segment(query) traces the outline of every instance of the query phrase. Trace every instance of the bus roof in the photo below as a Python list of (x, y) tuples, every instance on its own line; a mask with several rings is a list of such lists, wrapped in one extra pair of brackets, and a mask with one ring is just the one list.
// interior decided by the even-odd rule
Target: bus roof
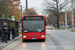
[(26, 16), (22, 16), (22, 18), (27, 17), (32, 17), (33, 16), (33, 17), (37, 16), (37, 17), (41, 16), (46, 17), (44, 15), (24, 15)]

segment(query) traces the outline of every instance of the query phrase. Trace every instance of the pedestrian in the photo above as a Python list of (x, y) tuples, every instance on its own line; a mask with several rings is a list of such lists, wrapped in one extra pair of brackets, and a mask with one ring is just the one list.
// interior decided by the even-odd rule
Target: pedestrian
[(2, 27), (2, 44), (5, 40), (5, 43), (9, 43), (7, 41), (8, 34), (9, 32), (9, 28), (5, 22), (4, 25)]
[(8, 36), (8, 40), (10, 40), (10, 32), (11, 30), (9, 25), (9, 31)]
[(12, 39), (15, 39), (15, 29), (14, 24), (11, 29), (12, 31)]
[(56, 23), (55, 28), (57, 28), (57, 24)]

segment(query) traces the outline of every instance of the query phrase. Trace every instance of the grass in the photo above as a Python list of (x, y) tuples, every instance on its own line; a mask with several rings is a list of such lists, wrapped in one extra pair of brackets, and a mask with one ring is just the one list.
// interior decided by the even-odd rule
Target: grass
[[(62, 28), (57, 28), (57, 27), (54, 29), (66, 29), (64, 27)], [(67, 29), (71, 29), (73, 28), (69, 28)]]
[(75, 32), (75, 30), (70, 30), (73, 32)]
[(64, 28), (57, 28), (57, 27), (54, 29), (66, 29)]

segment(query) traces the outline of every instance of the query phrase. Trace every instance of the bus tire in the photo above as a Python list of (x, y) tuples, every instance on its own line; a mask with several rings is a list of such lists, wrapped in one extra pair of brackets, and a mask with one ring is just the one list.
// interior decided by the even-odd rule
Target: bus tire
[(25, 40), (22, 40), (22, 42), (25, 42)]
[(41, 40), (44, 42), (45, 42), (45, 39)]

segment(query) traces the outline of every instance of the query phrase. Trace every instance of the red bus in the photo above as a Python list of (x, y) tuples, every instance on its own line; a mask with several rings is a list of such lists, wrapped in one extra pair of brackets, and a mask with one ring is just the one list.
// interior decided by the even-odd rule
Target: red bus
[(46, 37), (45, 26), (45, 16), (39, 15), (28, 15), (26, 16), (22, 16), (22, 38), (23, 42), (25, 40), (41, 40), (45, 41)]

